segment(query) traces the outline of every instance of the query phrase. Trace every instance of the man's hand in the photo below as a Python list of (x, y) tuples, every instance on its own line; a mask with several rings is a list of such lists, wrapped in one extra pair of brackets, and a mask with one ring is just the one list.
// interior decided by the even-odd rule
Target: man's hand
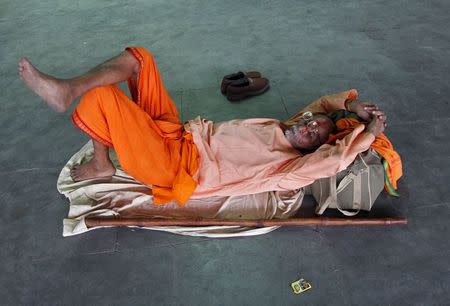
[(379, 111), (379, 109), (377, 105), (369, 102), (361, 102), (357, 100), (356, 100), (349, 102), (347, 105), (347, 110), (351, 112), (355, 113), (363, 120), (369, 122), (373, 116), (375, 112)]
[(381, 111), (376, 111), (372, 112), (373, 116), (371, 121), (367, 127), (366, 130), (371, 133), (375, 136), (377, 136), (384, 132), (386, 125), (386, 115)]

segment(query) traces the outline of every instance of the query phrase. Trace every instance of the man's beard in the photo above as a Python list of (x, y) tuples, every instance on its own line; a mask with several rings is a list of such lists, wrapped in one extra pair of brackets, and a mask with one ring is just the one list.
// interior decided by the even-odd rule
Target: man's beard
[(297, 126), (295, 125), (285, 130), (284, 135), (285, 133), (285, 136), (288, 140), (294, 147), (298, 148), (298, 143), (299, 143), (301, 138), (301, 134)]

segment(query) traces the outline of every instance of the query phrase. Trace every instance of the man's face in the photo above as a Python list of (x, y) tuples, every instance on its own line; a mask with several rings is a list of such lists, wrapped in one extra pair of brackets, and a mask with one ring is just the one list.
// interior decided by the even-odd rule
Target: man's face
[(311, 129), (307, 127), (307, 125), (304, 119), (300, 119), (300, 121), (295, 125), (288, 128), (285, 132), (286, 137), (292, 146), (300, 150), (304, 150), (308, 151), (317, 149), (320, 146), (325, 143), (328, 138), (330, 132), (332, 132), (335, 128), (335, 126), (331, 119), (324, 115), (318, 114), (313, 116), (312, 120), (317, 121), (317, 126), (316, 131), (311, 131)]

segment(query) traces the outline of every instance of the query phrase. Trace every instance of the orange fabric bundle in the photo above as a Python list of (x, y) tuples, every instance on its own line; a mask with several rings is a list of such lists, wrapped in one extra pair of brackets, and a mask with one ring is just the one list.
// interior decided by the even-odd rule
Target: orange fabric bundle
[[(383, 133), (376, 137), (374, 142), (370, 146), (388, 162), (387, 174), (389, 180), (394, 188), (397, 189), (397, 183), (398, 179), (402, 176), (402, 164), (401, 159), (399, 155), (394, 149), (392, 144), (386, 136)], [(334, 144), (337, 139), (341, 139), (353, 131), (356, 126), (360, 124), (359, 120), (352, 118), (345, 118), (337, 121), (336, 125), (338, 133), (336, 134), (330, 134), (330, 135), (327, 141), (328, 144)]]
[(176, 200), (181, 206), (187, 201), (195, 189), (197, 185), (193, 177), (197, 170), (199, 165), (198, 153), (191, 134), (184, 131), (175, 105), (168, 94), (164, 86), (152, 55), (145, 48), (139, 47), (126, 48), (139, 60), (140, 66), (137, 83), (131, 78), (128, 83), (134, 102), (116, 85), (103, 86), (92, 89), (84, 95), (72, 116), (74, 124), (95, 140), (115, 149), (122, 168), (130, 175), (142, 183), (152, 186), (155, 204), (161, 204)]

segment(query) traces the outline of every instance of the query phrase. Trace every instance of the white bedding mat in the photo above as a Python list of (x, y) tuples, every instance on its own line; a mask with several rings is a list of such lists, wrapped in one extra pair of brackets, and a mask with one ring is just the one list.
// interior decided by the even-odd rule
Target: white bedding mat
[[(115, 175), (111, 178), (100, 178), (74, 182), (70, 176), (70, 169), (75, 165), (85, 163), (93, 157), (93, 146), (91, 140), (75, 154), (69, 160), (60, 173), (57, 184), (58, 191), (69, 199), (70, 203), (68, 216), (64, 219), (63, 236), (70, 236), (80, 234), (100, 227), (86, 228), (85, 217), (131, 217), (190, 218), (200, 217), (205, 218), (230, 219), (259, 219), (288, 218), (296, 214), (301, 205), (304, 194), (303, 189), (280, 192), (267, 192), (249, 195), (224, 197), (212, 197), (200, 199), (191, 199), (183, 206), (179, 206), (175, 201), (164, 205), (154, 205), (151, 187), (142, 184), (131, 177), (121, 170), (114, 151), (110, 150), (110, 157), (117, 169)], [(224, 237), (250, 236), (263, 234), (276, 230), (278, 226), (262, 228), (254, 228), (235, 226), (214, 226), (198, 227), (170, 226), (166, 227), (146, 227), (146, 229), (170, 232), (176, 234), (219, 238)]]

